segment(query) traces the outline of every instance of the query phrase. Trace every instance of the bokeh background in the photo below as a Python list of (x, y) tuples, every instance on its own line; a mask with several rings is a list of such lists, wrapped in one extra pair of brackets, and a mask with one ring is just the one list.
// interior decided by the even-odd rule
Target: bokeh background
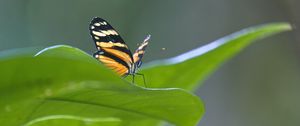
[[(148, 33), (152, 35), (152, 39), (144, 59), (145, 62), (171, 57), (193, 49), (236, 31), (251, 26), (272, 22), (286, 21), (297, 27), (300, 21), (300, 0), (294, 0), (150, 0), (45, 0), (0, 0), (0, 51), (26, 47), (45, 47), (60, 44), (65, 44), (80, 48), (91, 55), (95, 50), (94, 44), (89, 36), (88, 25), (92, 17), (98, 16), (108, 20), (120, 33), (132, 50), (138, 45)], [(297, 29), (293, 31), (262, 40), (249, 47), (237, 56), (224, 64), (200, 87), (196, 94), (204, 100), (206, 106), (206, 112), (204, 118), (200, 121), (199, 126), (300, 126), (300, 35)]]

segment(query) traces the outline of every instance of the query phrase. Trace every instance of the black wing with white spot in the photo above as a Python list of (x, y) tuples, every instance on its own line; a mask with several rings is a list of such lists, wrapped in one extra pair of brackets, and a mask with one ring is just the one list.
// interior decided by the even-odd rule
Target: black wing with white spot
[(94, 55), (94, 57), (101, 61), (105, 65), (117, 72), (119, 75), (123, 76), (127, 74), (131, 68), (133, 63), (132, 53), (130, 51), (124, 41), (119, 34), (108, 22), (101, 18), (97, 17), (96, 17), (92, 19), (92, 20), (89, 27), (91, 36), (95, 43), (98, 50)]

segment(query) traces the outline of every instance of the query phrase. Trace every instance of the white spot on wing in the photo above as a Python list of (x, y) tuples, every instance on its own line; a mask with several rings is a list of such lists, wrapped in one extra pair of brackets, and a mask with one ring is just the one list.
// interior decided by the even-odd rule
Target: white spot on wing
[(93, 34), (101, 37), (106, 36), (106, 34), (104, 33), (98, 32), (96, 31), (92, 31)]
[(95, 26), (100, 26), (102, 24), (98, 23), (94, 23)]
[(114, 30), (99, 30), (101, 34), (102, 33), (106, 35), (118, 35), (118, 33)]
[(118, 34), (115, 30), (110, 30), (111, 34), (115, 35), (119, 35)]
[(116, 31), (114, 30), (109, 30), (107, 31), (111, 34), (109, 35), (118, 35)]
[(99, 40), (99, 37), (95, 36), (93, 37), (97, 40)]
[(109, 32), (104, 30), (100, 30), (100, 32), (104, 33), (105, 35), (109, 35), (110, 33)]

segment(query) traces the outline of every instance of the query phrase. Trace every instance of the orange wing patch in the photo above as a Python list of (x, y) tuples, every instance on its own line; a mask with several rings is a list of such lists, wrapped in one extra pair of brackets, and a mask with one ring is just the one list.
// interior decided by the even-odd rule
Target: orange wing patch
[(143, 55), (145, 52), (142, 50), (135, 52), (133, 56), (133, 58), (135, 63), (139, 61), (140, 59), (139, 55)]
[(96, 44), (97, 46), (105, 48), (106, 47), (111, 47), (115, 46), (120, 47), (125, 47), (127, 50), (128, 48), (125, 44), (121, 43), (113, 42), (96, 42)]
[(129, 67), (132, 63), (130, 55), (129, 55), (124, 52), (111, 48), (102, 48), (103, 50), (119, 58), (125, 62), (126, 62)]
[(100, 55), (99, 57), (98, 55), (98, 59), (106, 66), (116, 72), (121, 76), (126, 75), (124, 74), (128, 73), (128, 69), (123, 65), (108, 57)]

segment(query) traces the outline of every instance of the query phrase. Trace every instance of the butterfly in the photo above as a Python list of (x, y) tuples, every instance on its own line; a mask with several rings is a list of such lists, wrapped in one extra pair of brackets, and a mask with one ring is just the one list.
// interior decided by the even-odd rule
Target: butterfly
[(136, 75), (142, 75), (145, 85), (145, 80), (143, 74), (141, 74), (137, 73), (138, 68), (140, 68), (142, 64), (142, 60), (141, 60), (145, 53), (145, 50), (148, 44), (149, 40), (151, 36), (149, 34), (135, 51), (133, 55), (126, 44), (117, 31), (105, 20), (101, 18), (97, 17), (96, 17), (94, 18), (93, 18), (89, 26), (90, 34), (95, 43), (97, 50), (94, 54), (93, 56), (101, 62), (106, 66), (114, 71), (119, 75), (123, 77), (125, 77), (129, 75), (133, 75), (133, 84), (134, 82), (134, 76)]

